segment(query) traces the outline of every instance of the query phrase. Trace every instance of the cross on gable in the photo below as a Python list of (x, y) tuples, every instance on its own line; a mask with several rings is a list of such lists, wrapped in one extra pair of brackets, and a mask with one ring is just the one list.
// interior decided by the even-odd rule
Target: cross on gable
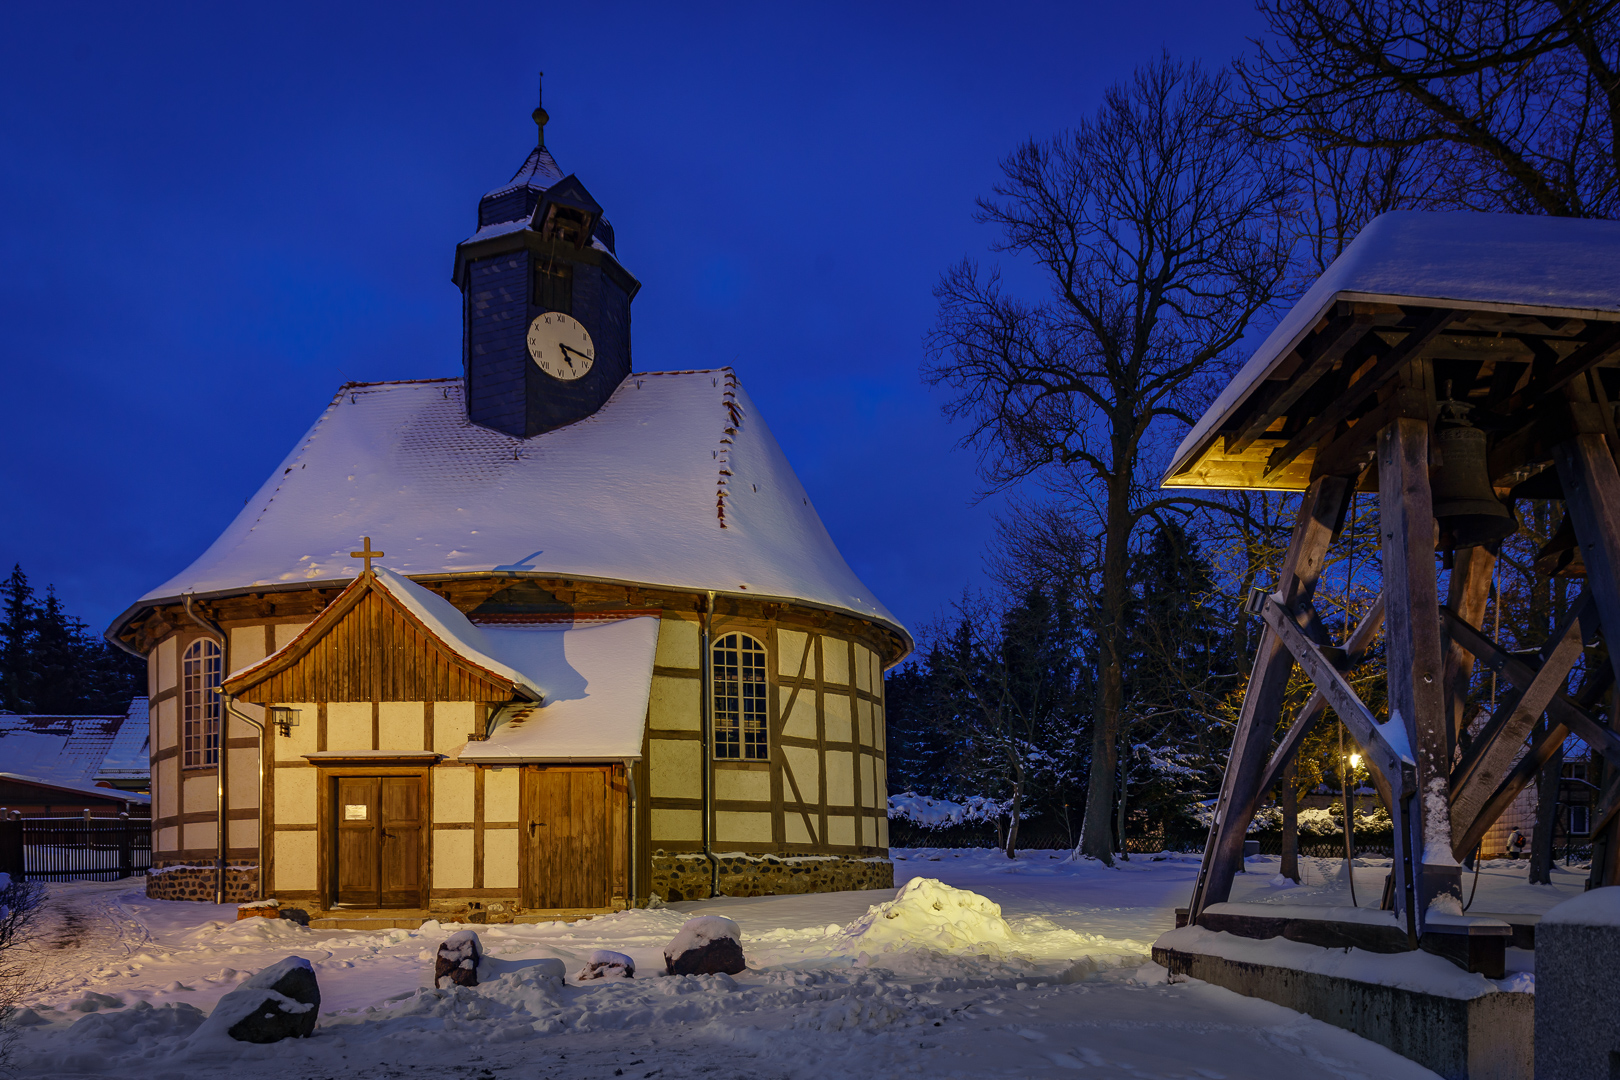
[(363, 538), (363, 550), (351, 551), (350, 557), (363, 559), (365, 563), (365, 572), (370, 573), (372, 569), (371, 564), (372, 559), (385, 556), (385, 552), (372, 549), (369, 536)]

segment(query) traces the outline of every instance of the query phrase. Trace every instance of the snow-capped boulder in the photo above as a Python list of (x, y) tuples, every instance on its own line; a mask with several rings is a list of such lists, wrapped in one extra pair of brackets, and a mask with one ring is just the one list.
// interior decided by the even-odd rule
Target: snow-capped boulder
[(585, 966), (575, 976), (577, 982), (604, 978), (633, 978), (635, 970), (634, 960), (625, 954), (608, 950), (598, 950), (593, 953)]
[(687, 920), (671, 943), (664, 950), (667, 973), (672, 975), (707, 974), (736, 974), (745, 970), (746, 964), (740, 941), (740, 929), (734, 921), (720, 916), (699, 916)]
[(205, 1042), (225, 1037), (241, 1042), (270, 1043), (290, 1037), (310, 1037), (315, 1028), (321, 998), (315, 974), (309, 961), (300, 957), (290, 956), (250, 977), (236, 989), (226, 994), (199, 1028), (195, 1042)]
[(447, 975), (452, 985), (473, 987), (479, 984), (478, 967), (484, 953), (476, 933), (468, 929), (451, 934), (439, 947), (435, 956), (434, 987), (438, 988)]

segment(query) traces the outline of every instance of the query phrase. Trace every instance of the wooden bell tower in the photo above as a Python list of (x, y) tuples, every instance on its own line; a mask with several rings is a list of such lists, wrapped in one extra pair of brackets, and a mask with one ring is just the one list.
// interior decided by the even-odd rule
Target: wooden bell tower
[[(1301, 300), (1183, 442), (1163, 482), (1166, 487), (1253, 488), (1303, 491), (1296, 524), (1273, 587), (1249, 599), (1264, 625), (1188, 917), (1229, 898), (1249, 822), (1314, 725), (1330, 707), (1362, 749), (1375, 787), (1394, 821), (1393, 906), (1415, 948), (1436, 900), (1459, 892), (1461, 862), (1571, 733), (1590, 744), (1605, 774), (1594, 815), (1594, 884), (1620, 884), (1620, 737), (1612, 728), (1611, 688), (1620, 669), (1620, 477), (1615, 402), (1620, 399), (1620, 223), (1498, 215), (1397, 213), (1374, 221)], [(1585, 576), (1584, 590), (1544, 647), (1532, 656), (1507, 650), (1481, 629), (1500, 540), (1518, 527), (1507, 511), (1519, 497), (1561, 500)], [(1345, 641), (1332, 641), (1312, 603), (1317, 582), (1353, 491), (1377, 492), (1383, 595)], [(1374, 715), (1346, 679), (1364, 658), (1381, 628), (1386, 641), (1388, 715)], [(1492, 711), (1469, 701), (1477, 664), (1495, 673), (1508, 689)], [(1288, 715), (1287, 682), (1296, 664), (1315, 687), (1308, 701)], [(1442, 597), (1438, 559), (1451, 567)]]

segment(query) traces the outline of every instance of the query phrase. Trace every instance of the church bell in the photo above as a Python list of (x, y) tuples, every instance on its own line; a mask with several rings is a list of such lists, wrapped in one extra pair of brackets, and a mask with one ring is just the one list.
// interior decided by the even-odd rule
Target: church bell
[(1436, 431), (1435, 438), (1441, 461), (1431, 480), (1433, 511), (1442, 531), (1442, 547), (1457, 548), (1494, 544), (1517, 532), (1518, 524), (1511, 512), (1496, 496), (1489, 478), (1485, 432), (1459, 418)]

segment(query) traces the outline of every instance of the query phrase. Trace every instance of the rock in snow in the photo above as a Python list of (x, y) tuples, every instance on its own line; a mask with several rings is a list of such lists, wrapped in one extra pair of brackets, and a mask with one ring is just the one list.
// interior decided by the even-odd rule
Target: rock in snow
[(746, 964), (740, 941), (740, 929), (734, 921), (721, 916), (699, 916), (687, 920), (671, 943), (664, 950), (667, 972), (671, 975), (706, 974), (736, 974), (745, 970)]
[(290, 956), (250, 977), (236, 989), (223, 996), (197, 1032), (197, 1041), (204, 1042), (224, 1036), (241, 1042), (270, 1043), (290, 1037), (310, 1037), (315, 1027), (321, 998), (315, 974), (309, 961), (300, 957)]
[(593, 952), (587, 964), (576, 976), (576, 980), (581, 981), (604, 978), (633, 978), (635, 970), (633, 959), (625, 954), (608, 950), (598, 950)]
[(434, 977), (434, 987), (439, 988), (442, 979), (448, 976), (453, 985), (473, 987), (478, 985), (478, 966), (484, 954), (475, 931), (463, 930), (450, 935), (438, 948), (435, 960)]

